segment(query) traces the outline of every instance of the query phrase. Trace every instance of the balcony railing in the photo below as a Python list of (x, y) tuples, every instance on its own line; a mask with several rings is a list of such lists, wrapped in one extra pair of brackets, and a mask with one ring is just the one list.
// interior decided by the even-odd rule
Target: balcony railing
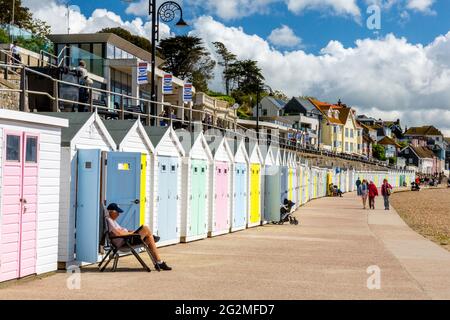
[(216, 110), (223, 112), (228, 111), (229, 107), (229, 106), (228, 102), (211, 97), (204, 93), (196, 93), (195, 105), (203, 105), (207, 107), (208, 108)]

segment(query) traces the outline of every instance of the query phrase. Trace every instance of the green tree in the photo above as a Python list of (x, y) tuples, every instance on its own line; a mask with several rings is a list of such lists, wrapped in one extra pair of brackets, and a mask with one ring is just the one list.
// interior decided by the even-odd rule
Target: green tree
[(257, 61), (251, 60), (239, 60), (234, 62), (229, 66), (228, 70), (225, 75), (225, 78), (230, 81), (231, 86), (232, 90), (236, 91), (240, 94), (247, 94), (256, 93), (258, 88), (265, 80), (261, 70), (257, 64)]
[(283, 91), (279, 90), (275, 90), (273, 94), (274, 97), (281, 100), (288, 101), (289, 99), (285, 93)]
[(381, 161), (386, 161), (386, 154), (385, 149), (382, 145), (376, 144), (375, 143), (372, 147), (372, 151), (373, 157)]
[(409, 145), (408, 142), (405, 141), (401, 141), (397, 143), (400, 145), (400, 149), (403, 149)]
[(202, 91), (207, 93), (208, 89), (208, 81), (213, 78), (213, 72), (216, 62), (212, 60), (210, 54), (205, 48), (201, 39), (194, 36), (183, 35), (164, 39), (159, 42), (159, 50), (161, 57), (165, 62), (162, 67), (164, 71), (169, 72), (182, 79), (191, 81), (198, 92)]
[(120, 27), (117, 27), (113, 28), (105, 28), (97, 32), (100, 33), (112, 33), (122, 38), (147, 51), (151, 52), (152, 46), (150, 41), (146, 38), (139, 36), (131, 34), (131, 32)]
[[(39, 40), (43, 40), (50, 32), (50, 26), (45, 22), (41, 20), (37, 19), (33, 19), (32, 11), (30, 12), (29, 8), (23, 6), (21, 0), (0, 0), (0, 24), (9, 24), (14, 20), (14, 24), (23, 29), (25, 29), (33, 33), (33, 37)], [(14, 18), (12, 20), (13, 10), (13, 2), (14, 4)]]
[(388, 159), (389, 160), (389, 164), (392, 165), (396, 165), (397, 163), (397, 157), (393, 157)]
[(221, 59), (218, 63), (218, 64), (224, 68), (222, 75), (224, 80), (225, 85), (226, 95), (230, 95), (230, 80), (226, 76), (229, 70), (230, 65), (235, 62), (236, 62), (237, 56), (229, 51), (226, 47), (222, 42), (213, 42), (214, 45), (216, 49), (217, 54), (219, 55)]
[(34, 36), (41, 39), (45, 39), (51, 32), (51, 27), (45, 22), (39, 19), (34, 19), (31, 24), (30, 29)]
[(13, 2), (14, 4), (14, 24), (20, 27), (25, 29), (29, 29), (32, 25), (33, 19), (32, 14), (29, 9), (29, 8), (22, 6), (22, 0), (0, 0), (0, 24), (9, 24), (12, 20)]

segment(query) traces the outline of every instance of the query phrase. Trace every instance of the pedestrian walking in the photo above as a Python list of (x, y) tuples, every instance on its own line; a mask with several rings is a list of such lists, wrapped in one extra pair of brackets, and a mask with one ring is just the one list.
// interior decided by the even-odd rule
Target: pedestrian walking
[(369, 191), (369, 187), (368, 183), (366, 179), (363, 179), (363, 180), (360, 186), (362, 202), (363, 202), (363, 208), (366, 209), (366, 207)]
[(85, 105), (89, 102), (90, 98), (90, 93), (88, 88), (85, 87), (89, 86), (89, 87), (93, 85), (93, 81), (89, 78), (89, 74), (87, 69), (86, 67), (86, 63), (84, 60), (80, 60), (79, 63), (78, 67), (76, 68), (76, 72), (79, 79), (79, 83), (82, 87), (79, 87), (79, 96), (78, 100), (81, 104), (78, 104), (78, 112), (83, 112), (87, 111), (87, 106)]
[(356, 181), (357, 195), (360, 196), (362, 195), (361, 191), (361, 187), (360, 189), (362, 183), (359, 177), (358, 178)]
[(373, 182), (374, 181), (370, 181), (368, 188), (369, 205), (370, 209), (375, 209), (375, 197), (378, 196), (378, 190), (376, 186)]
[(381, 192), (384, 199), (384, 204), (385, 210), (390, 210), (390, 205), (389, 200), (390, 196), (392, 193), (392, 186), (389, 184), (387, 179), (383, 179), (383, 184), (381, 188)]

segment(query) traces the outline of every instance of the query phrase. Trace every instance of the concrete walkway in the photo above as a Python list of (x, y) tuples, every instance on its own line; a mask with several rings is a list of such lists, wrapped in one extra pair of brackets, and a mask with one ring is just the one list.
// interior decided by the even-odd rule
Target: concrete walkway
[[(46, 278), (17, 282), (0, 288), (0, 299), (226, 299), (450, 299), (450, 253), (420, 236), (407, 227), (394, 211), (387, 212), (383, 210), (363, 211), (357, 195), (349, 194), (341, 198), (326, 198), (312, 201), (296, 213), (301, 222), (299, 226), (279, 226), (269, 225), (211, 239), (161, 249), (162, 255), (174, 268), (172, 272), (150, 273), (129, 269), (114, 273), (99, 273), (95, 267), (84, 268), (81, 274), (81, 290), (68, 290), (67, 285), (68, 274), (61, 272)], [(381, 271), (381, 288), (377, 290), (368, 290), (367, 283), (369, 266), (378, 266)], [(119, 267), (138, 268), (138, 264), (132, 256), (120, 260)], [(377, 207), (382, 210), (382, 201), (378, 197)]]

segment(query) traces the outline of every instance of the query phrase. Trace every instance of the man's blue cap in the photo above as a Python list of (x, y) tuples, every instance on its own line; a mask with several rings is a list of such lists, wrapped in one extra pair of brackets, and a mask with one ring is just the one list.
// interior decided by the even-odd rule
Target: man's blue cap
[(123, 211), (116, 203), (112, 203), (108, 205), (107, 210), (115, 211), (119, 213), (123, 213)]

